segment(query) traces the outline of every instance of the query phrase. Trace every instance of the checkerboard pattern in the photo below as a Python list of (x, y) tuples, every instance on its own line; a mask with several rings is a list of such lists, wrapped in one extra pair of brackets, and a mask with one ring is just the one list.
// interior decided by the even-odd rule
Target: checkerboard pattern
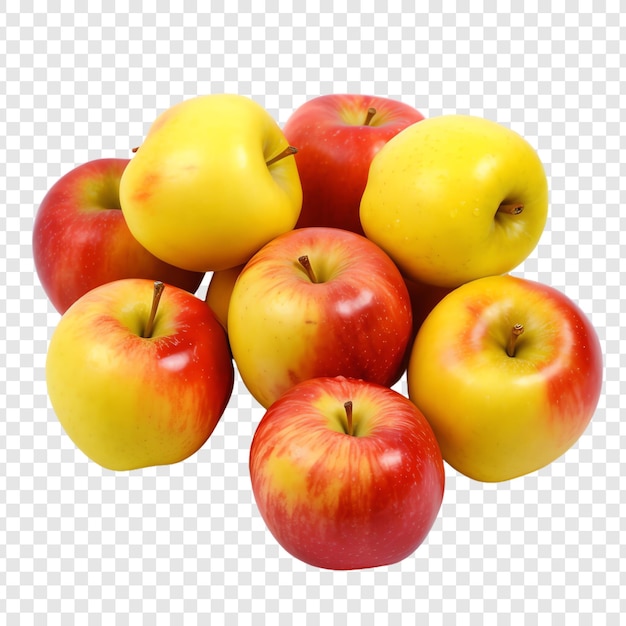
[[(366, 1), (353, 13), (346, 0), (297, 3), (292, 1), (184, 3), (146, 2), (141, 14), (130, 4), (94, 1), (86, 12), (79, 3), (14, 3), (0, 15), (0, 226), (0, 387), (0, 621), (9, 624), (228, 624), (545, 624), (616, 624), (626, 611), (626, 481), (624, 407), (625, 340), (626, 220), (620, 213), (625, 167), (626, 22), (618, 3), (597, 2), (576, 13), (566, 3), (458, 2), (423, 3)], [(486, 116), (513, 127), (536, 147), (549, 175), (551, 201), (549, 222), (537, 249), (515, 273), (554, 285), (580, 304), (597, 328), (605, 356), (605, 387), (594, 419), (576, 446), (547, 468), (505, 484), (480, 484), (446, 467), (447, 485), (441, 512), (425, 543), (410, 557), (391, 567), (336, 573), (307, 566), (284, 552), (264, 527), (251, 494), (247, 462), (250, 440), (263, 413), (238, 380), (228, 409), (206, 447), (181, 464), (125, 473), (108, 472), (83, 457), (62, 430), (47, 400), (44, 370), (47, 345), (59, 318), (45, 297), (32, 264), (31, 237), (34, 215), (48, 187), (77, 164), (104, 156), (126, 157), (140, 143), (156, 115), (182, 99), (213, 91), (248, 94), (267, 108), (282, 125), (297, 106), (319, 94), (337, 92), (373, 93), (406, 101), (428, 116), (457, 112)]]

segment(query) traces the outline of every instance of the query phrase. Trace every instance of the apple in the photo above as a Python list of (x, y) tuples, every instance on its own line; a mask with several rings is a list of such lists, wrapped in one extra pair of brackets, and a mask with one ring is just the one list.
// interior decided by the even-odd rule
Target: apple
[(553, 287), (515, 276), (505, 275), (477, 279), (455, 289), (435, 306), (420, 328), (414, 344), (407, 370), (408, 394), (429, 421), (441, 446), (444, 460), (461, 473), (475, 480), (494, 482), (512, 479), (544, 467), (562, 455), (577, 442), (592, 418), (599, 399), (602, 383), (602, 354), (598, 337), (590, 321), (571, 299)]
[(293, 154), (295, 149), (289, 146), (280, 127), (262, 106), (250, 98), (228, 93), (199, 96), (177, 103), (159, 115), (122, 176), (120, 187), (121, 207), (132, 233), (147, 249), (166, 262), (195, 271), (216, 271), (243, 264), (262, 246), (276, 236), (294, 228), (301, 208), (302, 190)]
[(370, 164), (374, 156), (389, 139), (408, 126), (423, 119), (423, 115), (414, 108), (402, 102), (387, 98), (356, 94), (328, 94), (306, 101), (291, 114), (283, 129), (288, 142), (299, 149), (295, 157), (302, 186), (303, 195), (302, 208), (296, 227), (322, 226), (340, 228), (363, 234), (359, 217), (359, 206), (366, 183)]
[(113, 470), (130, 470), (150, 466), (176, 463), (195, 453), (206, 442), (227, 406), (234, 384), (234, 370), (224, 330), (211, 311), (201, 299), (183, 289), (146, 279), (122, 279), (95, 288), (77, 300), (63, 315), (51, 338), (46, 363), (46, 383), (51, 404), (64, 430), (85, 455), (105, 468)]
[(548, 205), (548, 185), (543, 165), (535, 149), (519, 134), (498, 122), (470, 115), (442, 115), (422, 121), (403, 130), (385, 144), (372, 160), (360, 207), (360, 218), (366, 236), (383, 248), (393, 259), (406, 277), (419, 282), (446, 287), (455, 287), (480, 277), (507, 273), (521, 263), (536, 246), (546, 224)]
[(244, 266), (244, 265), (215, 272), (211, 276), (205, 297), (205, 301), (211, 308), (226, 331), (227, 329), (228, 309), (233, 288), (236, 281)]
[(412, 317), (408, 290), (400, 273), (389, 257), (377, 245), (360, 235), (339, 228), (309, 227), (294, 230), (277, 237), (256, 253), (239, 274), (232, 291), (228, 313), (228, 333), (233, 356), (243, 381), (254, 398), (266, 408), (295, 383), (313, 377), (343, 375), (391, 386), (403, 375), (403, 357), (411, 335)]
[(406, 283), (411, 302), (413, 323), (413, 338), (416, 336), (419, 329), (426, 318), (437, 303), (453, 290), (451, 288), (434, 285), (430, 285), (405, 278)]
[(138, 243), (129, 230), (120, 207), (119, 190), (120, 179), (130, 159), (102, 158), (82, 164), (65, 174), (51, 187), (42, 200), (34, 221), (32, 239), (34, 263), (41, 285), (52, 304), (61, 314), (84, 293), (102, 284), (124, 278), (146, 278), (163, 281), (194, 293), (203, 280), (204, 273), (187, 271), (163, 262)]
[(253, 494), (259, 511), (269, 530), (281, 546), (293, 556), (313, 566), (337, 570), (368, 568), (396, 563), (413, 553), (424, 540), (434, 524), (442, 503), (445, 480), (441, 451), (428, 422), (412, 402), (396, 391), (373, 383), (338, 376), (309, 379), (294, 386), (269, 407), (259, 423), (251, 444), (249, 466)]
[(429, 285), (404, 278), (410, 298), (412, 314), (412, 333), (405, 352), (402, 369), (402, 373), (407, 369), (414, 341), (423, 322), (434, 307), (443, 297), (452, 291), (452, 288)]

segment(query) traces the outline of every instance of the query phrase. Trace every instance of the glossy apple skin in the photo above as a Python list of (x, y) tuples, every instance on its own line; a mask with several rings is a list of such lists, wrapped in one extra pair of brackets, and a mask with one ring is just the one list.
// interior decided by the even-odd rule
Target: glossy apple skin
[(70, 305), (89, 290), (105, 283), (124, 278), (148, 278), (173, 284), (193, 293), (197, 290), (204, 276), (202, 272), (190, 272), (168, 264), (157, 258), (137, 242), (130, 232), (120, 209), (119, 196), (119, 181), (130, 159), (102, 158), (80, 165), (64, 175), (51, 187), (41, 202), (34, 222), (32, 243), (35, 268), (44, 291), (58, 312), (64, 313)]
[[(425, 118), (421, 113), (407, 104), (393, 99), (357, 94), (330, 94), (320, 96), (307, 101), (297, 108), (284, 125), (284, 132), (288, 142), (299, 150), (295, 156), (303, 192), (302, 209), (296, 227), (322, 226), (346, 229), (364, 235), (359, 218), (359, 206), (366, 184), (370, 164), (374, 156), (389, 139), (408, 126)], [(364, 124), (369, 107), (374, 107), (377, 112), (368, 125)]]
[[(412, 317), (408, 290), (401, 275), (389, 257), (373, 243), (360, 235), (341, 229), (310, 227), (295, 230), (278, 237), (261, 249), (246, 265), (239, 276), (232, 291), (228, 314), (228, 332), (233, 356), (246, 387), (258, 402), (266, 408), (295, 383), (313, 377), (342, 375), (364, 379), (390, 386), (403, 374), (403, 358), (411, 335)], [(312, 282), (298, 261), (301, 255), (308, 255), (319, 282)]]
[[(454, 287), (483, 276), (503, 274), (517, 267), (536, 246), (546, 224), (548, 208), (548, 184), (543, 166), (535, 149), (515, 131), (494, 121), (470, 115), (443, 115), (429, 118), (398, 133), (373, 158), (360, 207), (360, 218), (365, 234), (389, 254), (406, 277), (419, 282), (446, 287)], [(500, 205), (508, 203), (523, 204), (523, 211), (516, 215), (498, 211)]]
[(212, 94), (194, 97), (174, 105), (157, 117), (140, 147), (124, 172), (120, 186), (121, 207), (132, 233), (146, 248), (165, 261), (196, 271), (217, 271), (245, 263), (257, 250), (274, 237), (294, 228), (301, 208), (302, 191), (293, 154), (267, 166), (268, 162), (289, 146), (284, 134), (269, 112), (252, 99), (234, 94)]
[[(476, 480), (492, 482), (509, 480), (544, 467), (562, 455), (577, 442), (592, 418), (601, 393), (603, 368), (601, 346), (592, 323), (573, 301), (553, 287), (510, 275), (477, 279), (454, 290), (437, 304), (422, 325), (414, 344), (407, 373), (409, 395), (429, 421), (440, 443), (445, 460), (460, 472)], [(513, 324), (524, 325), (524, 333), (518, 338), (513, 358), (508, 355), (506, 348)]]
[[(255, 432), (250, 451), (250, 473), (255, 500), (267, 527), (282, 547), (298, 559), (317, 567), (340, 570), (376, 567), (396, 563), (413, 553), (431, 530), (441, 506), (445, 481), (443, 462), (438, 444), (428, 423), (413, 403), (394, 390), (368, 382), (340, 377), (310, 379), (293, 387), (269, 407)], [(353, 435), (347, 434), (344, 402), (353, 401)]]
[(63, 428), (79, 449), (91, 459), (109, 470), (127, 470), (179, 462), (195, 453), (206, 441), (214, 429), (226, 407), (233, 388), (234, 372), (224, 330), (211, 311), (201, 299), (174, 286), (166, 285), (160, 302), (152, 336), (146, 339), (141, 336), (151, 307), (153, 282), (146, 279), (124, 279), (98, 287), (81, 297), (62, 317), (50, 341), (46, 364), (46, 379), (50, 401)]

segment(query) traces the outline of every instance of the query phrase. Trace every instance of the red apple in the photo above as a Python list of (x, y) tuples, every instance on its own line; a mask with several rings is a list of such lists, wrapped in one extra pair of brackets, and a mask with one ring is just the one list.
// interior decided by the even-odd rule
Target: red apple
[(446, 295), (452, 291), (452, 288), (426, 284), (409, 279), (405, 277), (405, 282), (407, 286), (411, 302), (413, 318), (413, 334), (416, 335), (425, 319), (437, 303)]
[(307, 380), (293, 387), (267, 409), (254, 435), (250, 452), (250, 473), (254, 497), (262, 517), (279, 544), (293, 556), (314, 566), (339, 570), (375, 567), (395, 563), (409, 556), (424, 541), (436, 518), (442, 502), (445, 478), (441, 452), (429, 424), (414, 404), (393, 389), (360, 380), (332, 377)]
[(33, 227), (33, 251), (35, 267), (42, 286), (54, 307), (62, 313), (83, 294), (99, 285), (123, 278), (144, 278), (163, 281), (194, 293), (199, 286), (205, 274), (180, 269), (158, 259), (141, 246), (130, 233), (120, 208), (119, 195), (119, 181), (130, 159), (103, 158), (80, 165), (63, 176), (50, 189), (41, 202)]
[(435, 306), (420, 328), (413, 346), (407, 374), (409, 396), (428, 419), (440, 443), (444, 459), (457, 470), (471, 478), (483, 481), (504, 481), (538, 470), (564, 454), (580, 437), (591, 420), (601, 393), (602, 379), (602, 354), (598, 337), (590, 321), (573, 301), (553, 287), (510, 275), (478, 278), (453, 290)]
[(342, 229), (310, 227), (291, 231), (276, 238), (256, 253), (239, 274), (231, 294), (227, 323), (231, 349), (243, 381), (252, 395), (266, 408), (291, 386), (307, 378), (341, 375), (364, 379), (390, 386), (398, 380), (404, 371), (404, 356), (412, 332), (412, 316), (408, 290), (399, 270), (381, 249), (363, 236)]
[(334, 94), (320, 96), (305, 102), (293, 113), (284, 126), (284, 133), (289, 143), (298, 150), (295, 156), (303, 192), (303, 204), (296, 227), (321, 226), (341, 228), (363, 234), (359, 217), (360, 200), (366, 185), (370, 164), (374, 156), (389, 139), (408, 126), (424, 119), (422, 114), (408, 104), (387, 98), (353, 94)]
[(224, 330), (204, 301), (185, 290), (146, 279), (123, 279), (99, 286), (78, 299), (63, 315), (51, 338), (46, 363), (47, 389), (52, 406), (62, 426), (78, 448), (94, 461), (110, 470), (125, 470), (174, 463), (185, 459), (200, 449), (214, 429), (227, 405), (233, 388), (234, 370)]
[(453, 289), (419, 282), (404, 277), (405, 282), (409, 293), (412, 311), (413, 326), (411, 337), (406, 350), (404, 360), (403, 371), (407, 369), (414, 341), (422, 324), (435, 305), (446, 295)]

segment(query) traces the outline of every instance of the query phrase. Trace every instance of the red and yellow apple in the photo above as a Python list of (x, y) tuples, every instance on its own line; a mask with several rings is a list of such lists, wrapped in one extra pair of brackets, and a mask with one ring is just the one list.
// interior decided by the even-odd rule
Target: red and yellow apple
[(421, 326), (412, 349), (407, 374), (409, 396), (421, 410), (431, 425), (441, 446), (444, 460), (464, 475), (477, 480), (494, 482), (508, 480), (542, 468), (561, 456), (577, 442), (592, 418), (601, 394), (603, 365), (599, 339), (589, 319), (571, 299), (554, 287), (510, 275), (479, 278), (455, 289), (437, 304)]
[(376, 567), (398, 562), (413, 553), (424, 540), (434, 524), (442, 502), (445, 479), (441, 452), (430, 426), (414, 404), (396, 391), (373, 383), (341, 377), (309, 379), (293, 387), (267, 409), (254, 435), (250, 451), (250, 474), (255, 501), (268, 528), (279, 544), (293, 556), (313, 566), (339, 570)]
[(176, 463), (197, 452), (208, 439), (226, 408), (233, 388), (234, 370), (224, 330), (211, 311), (201, 299), (177, 287), (158, 283), (145, 279), (123, 279), (97, 287), (78, 299), (63, 315), (50, 341), (46, 364), (47, 389), (52, 406), (64, 430), (85, 455), (103, 467), (113, 470), (130, 470), (149, 466)]
[(129, 159), (103, 158), (80, 165), (64, 175), (51, 187), (40, 204), (33, 227), (33, 256), (36, 270), (44, 291), (57, 311), (64, 313), (71, 304), (94, 287), (123, 278), (147, 278), (172, 284), (193, 293), (197, 290), (204, 276), (203, 272), (191, 272), (166, 263), (149, 252), (131, 234), (120, 208), (119, 190), (120, 180)]
[(390, 386), (403, 374), (404, 356), (412, 332), (412, 316), (408, 290), (396, 266), (380, 248), (363, 236), (342, 229), (310, 227), (293, 230), (274, 239), (253, 256), (240, 273), (232, 291), (228, 313), (228, 332), (232, 353), (243, 381), (254, 398), (266, 408), (295, 383), (314, 377), (341, 375), (364, 379)]
[(548, 207), (548, 183), (542, 163), (535, 149), (516, 131), (494, 121), (470, 115), (444, 115), (426, 119), (403, 130), (385, 144), (372, 160), (360, 207), (360, 218), (365, 234), (391, 256), (405, 276), (416, 281), (444, 287), (455, 287), (479, 277), (509, 272), (523, 261), (536, 246), (546, 224)]
[(133, 236), (156, 256), (170, 263), (195, 271), (216, 271), (243, 264), (268, 241), (295, 226), (301, 208), (302, 190), (292, 150), (280, 128), (267, 110), (250, 98), (232, 94), (212, 94), (192, 98), (175, 104), (156, 118), (143, 142), (123, 174), (120, 186), (121, 207)]
[(302, 208), (296, 227), (322, 226), (340, 228), (363, 234), (359, 217), (359, 206), (366, 183), (370, 164), (374, 156), (388, 140), (406, 127), (423, 119), (423, 115), (410, 105), (393, 99), (357, 94), (327, 94), (308, 100), (295, 110), (284, 125), (284, 133), (289, 143), (299, 149), (295, 157), (302, 186), (303, 195)]

